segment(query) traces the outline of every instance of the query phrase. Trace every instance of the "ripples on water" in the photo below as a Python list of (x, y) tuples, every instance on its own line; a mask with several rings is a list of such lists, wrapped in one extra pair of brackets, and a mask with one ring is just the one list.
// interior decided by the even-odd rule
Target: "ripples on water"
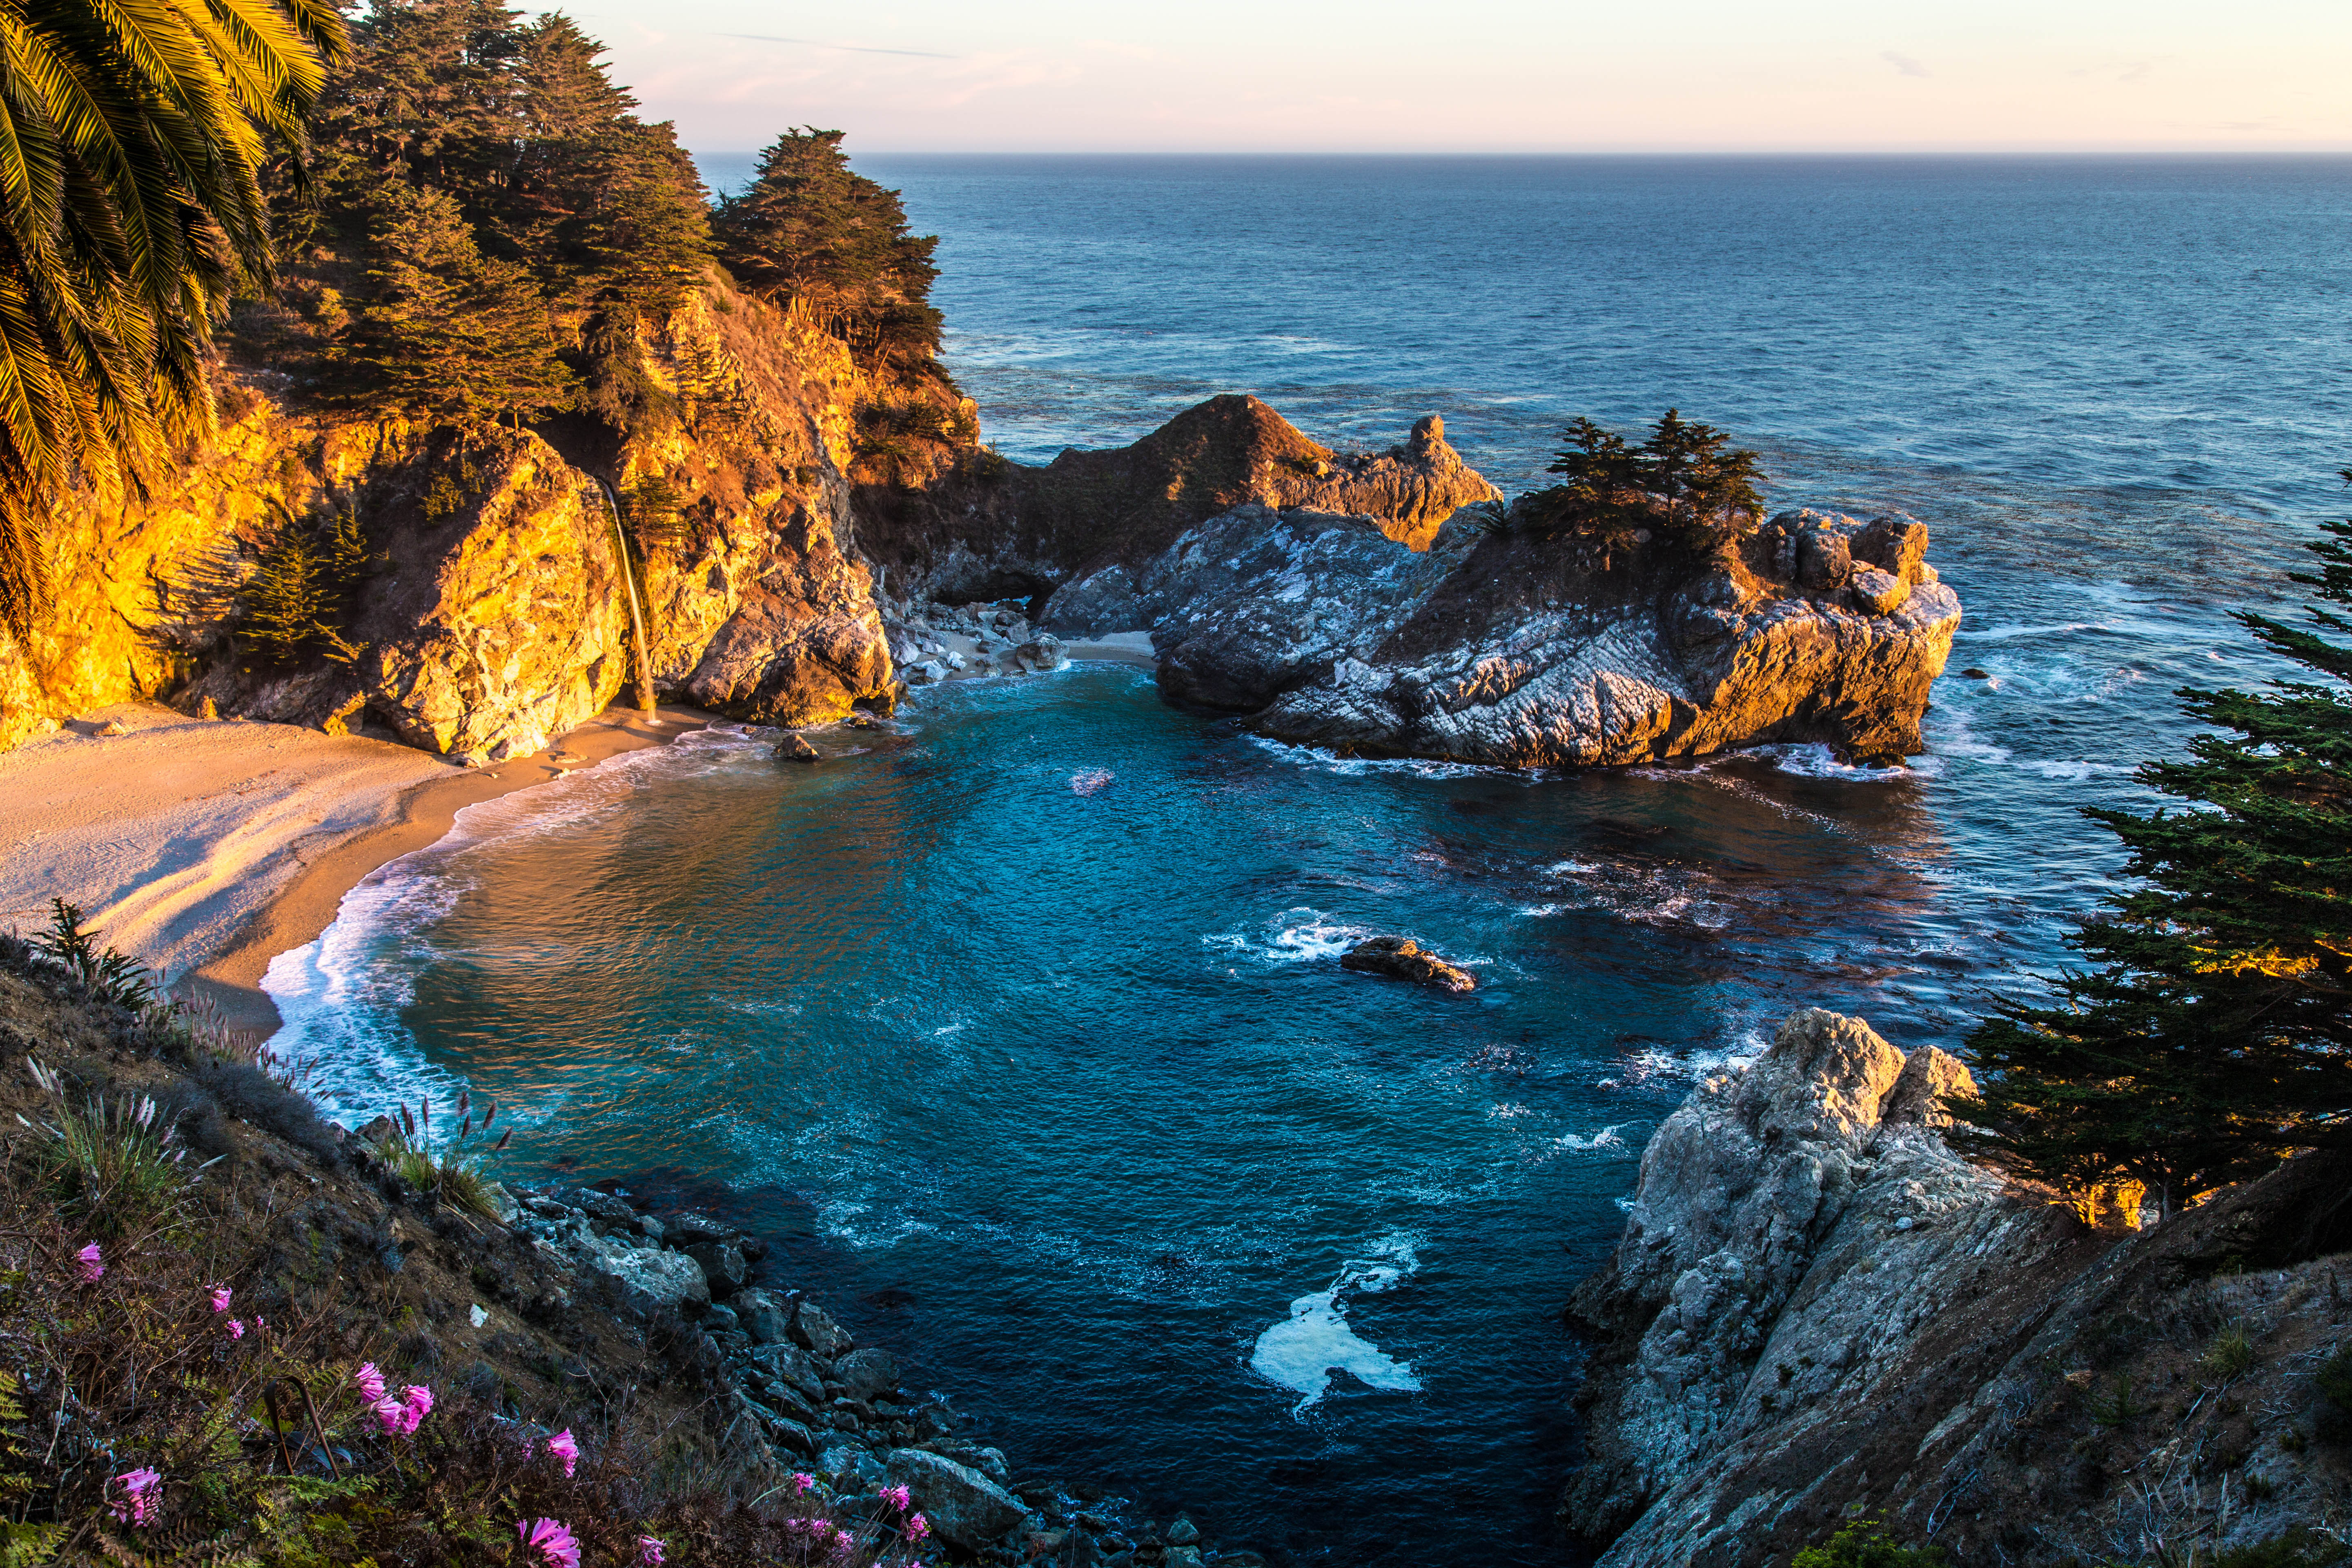
[[(459, 837), (370, 879), (325, 938), (272, 969), (292, 1036), (352, 1110), (461, 1080), (514, 1108), (520, 1174), (564, 1171), (726, 1206), (779, 1243), (771, 1264), (981, 1415), (1026, 1472), (1090, 1478), (1193, 1508), (1208, 1532), (1302, 1562), (1572, 1561), (1546, 1523), (1574, 1437), (1562, 1405), (1577, 1354), (1557, 1309), (1613, 1239), (1642, 1141), (1700, 1074), (1754, 1050), (1794, 1005), (1858, 1011), (1901, 1045), (1958, 1044), (1986, 994), (2059, 962), (2067, 921), (2110, 887), (2119, 859), (2077, 808), (2138, 798), (2130, 763), (2183, 741), (2171, 689), (2264, 673), (2227, 610), (2275, 601), (2297, 529), (2332, 506), (2346, 414), (2346, 164), (894, 160), (871, 165), (940, 234), (953, 363), (999, 445), (1020, 458), (1127, 440), (1212, 391), (1255, 390), (1321, 438), (1384, 444), (1433, 408), (1471, 460), (1512, 489), (1532, 482), (1566, 414), (1632, 423), (1673, 402), (1766, 449), (1780, 502), (1916, 511), (1969, 616), (1913, 765), (1864, 770), (1801, 746), (1676, 766), (1543, 777), (1423, 763), (1338, 762), (1160, 707), (1144, 676), (1114, 667), (928, 691), (869, 754), (787, 771), (753, 738), (716, 731), (467, 812)], [(1371, 931), (1405, 931), (1474, 969), (1480, 990), (1444, 997), (1339, 971), (1336, 953)]]

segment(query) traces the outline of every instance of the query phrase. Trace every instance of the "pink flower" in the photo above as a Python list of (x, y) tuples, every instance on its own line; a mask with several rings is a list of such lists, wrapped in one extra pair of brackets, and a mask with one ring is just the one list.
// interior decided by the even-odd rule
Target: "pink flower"
[(834, 1544), (836, 1549), (845, 1552), (853, 1549), (855, 1545), (855, 1537), (846, 1529), (836, 1529), (834, 1537)]
[(118, 1521), (142, 1527), (150, 1522), (158, 1505), (162, 1476), (152, 1468), (142, 1468), (112, 1478), (124, 1488), (125, 1497), (123, 1502), (109, 1502), (109, 1510)]
[(561, 1459), (567, 1479), (573, 1475), (579, 1452), (577, 1444), (568, 1428), (549, 1440), (547, 1447), (550, 1452)]
[[(106, 1271), (99, 1244), (93, 1242), (85, 1246), (77, 1255), (80, 1268), (81, 1280), (85, 1283), (96, 1283)], [(137, 1475), (144, 1472), (131, 1472)]]
[(813, 1475), (803, 1472), (794, 1472), (791, 1478), (795, 1496), (804, 1494), (815, 1486), (815, 1479)]
[(353, 1383), (364, 1400), (373, 1406), (385, 1398), (386, 1385), (383, 1373), (372, 1362), (362, 1365), (353, 1375)]
[(929, 1536), (930, 1529), (925, 1517), (922, 1513), (913, 1513), (908, 1519), (904, 1528), (905, 1536), (910, 1542), (919, 1542)]
[(911, 1506), (910, 1492), (907, 1487), (901, 1485), (880, 1489), (878, 1495), (882, 1500), (890, 1504), (900, 1511), (904, 1511)]
[(413, 1436), (435, 1402), (429, 1387), (407, 1384), (403, 1400), (387, 1395), (378, 1400), (373, 1407), (384, 1431), (387, 1435)]
[(552, 1519), (541, 1518), (518, 1524), (519, 1532), (527, 1550), (539, 1554), (544, 1563), (553, 1568), (580, 1568), (581, 1549), (578, 1542), (565, 1525)]
[(233, 1319), (228, 1321), (226, 1326), (228, 1333), (232, 1340), (241, 1339), (246, 1331), (245, 1326), (241, 1321)]
[(665, 1562), (664, 1542), (659, 1539), (647, 1536), (638, 1538), (639, 1555), (637, 1561), (641, 1568), (656, 1568)]
[(215, 1287), (210, 1293), (210, 1303), (212, 1311), (218, 1313), (226, 1311), (229, 1306), (233, 1292), (228, 1287)]

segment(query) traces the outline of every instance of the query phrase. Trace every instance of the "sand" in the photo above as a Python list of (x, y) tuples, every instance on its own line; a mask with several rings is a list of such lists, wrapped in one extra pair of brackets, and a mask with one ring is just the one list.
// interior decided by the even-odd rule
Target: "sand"
[[(342, 896), (375, 868), (442, 837), (459, 809), (701, 727), (711, 716), (688, 708), (662, 707), (655, 728), (633, 710), (613, 709), (556, 741), (547, 752), (472, 771), (386, 739), (331, 736), (288, 724), (197, 721), (156, 705), (129, 704), (105, 709), (0, 756), (0, 926), (21, 931), (47, 925), (53, 896), (78, 906), (106, 943), (137, 957), (185, 994), (210, 994), (240, 1026), (273, 1033), (280, 1019), (257, 984), (274, 955), (311, 941), (333, 921)], [(128, 732), (101, 736), (110, 721)]]

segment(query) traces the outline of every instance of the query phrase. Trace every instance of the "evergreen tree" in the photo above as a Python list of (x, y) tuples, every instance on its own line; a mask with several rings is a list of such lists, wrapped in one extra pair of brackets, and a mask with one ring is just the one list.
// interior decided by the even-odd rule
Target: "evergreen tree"
[(722, 260), (743, 287), (802, 306), (845, 340), (860, 361), (887, 369), (929, 366), (940, 346), (940, 316), (929, 303), (938, 237), (911, 235), (898, 195), (851, 171), (840, 146), (844, 132), (806, 128), (788, 132), (762, 152), (759, 177), (746, 192), (722, 200), (712, 222)]
[(248, 579), (239, 587), (233, 626), (243, 647), (264, 664), (284, 665), (315, 650), (350, 663), (360, 651), (345, 638), (347, 602), (371, 566), (369, 545), (356, 514), (345, 509), (322, 516), (296, 517), (284, 514)]
[(1705, 551), (1752, 530), (1763, 506), (1758, 486), (1762, 477), (1757, 453), (1731, 447), (1726, 432), (1682, 417), (1669, 408), (1640, 447), (1581, 416), (1561, 437), (1563, 445), (1547, 471), (1564, 476), (1564, 483), (1529, 498), (1525, 509), (1543, 531), (1568, 534), (1601, 554), (1604, 571), (1611, 560), (1653, 534), (1663, 533), (1688, 551)]
[(2068, 1187), (2132, 1179), (2147, 1184), (2167, 1214), (2210, 1189), (2253, 1174), (2302, 1148), (2352, 1148), (2352, 620), (2330, 605), (2352, 605), (2352, 522), (2339, 522), (2311, 546), (2322, 569), (2293, 579), (2317, 591), (2304, 628), (2248, 613), (2238, 617), (2263, 644), (2322, 679), (2278, 683), (2269, 692), (2184, 689), (2187, 711), (2218, 728), (2192, 741), (2188, 761), (2147, 763), (2139, 778), (2189, 809), (2086, 811), (2122, 839), (2140, 886), (2082, 925), (2070, 942), (2098, 966), (2061, 977), (2062, 1005), (2006, 1005), (1970, 1037), (1986, 1085), (1979, 1098), (1953, 1103), (1982, 1148), (2018, 1169)]
[(520, 266), (481, 256), (453, 197), (428, 190), (407, 197), (375, 236), (369, 291), (355, 302), (353, 321), (334, 355), (344, 395), (464, 422), (528, 417), (570, 402), (574, 384), (571, 372), (557, 359), (544, 300)]

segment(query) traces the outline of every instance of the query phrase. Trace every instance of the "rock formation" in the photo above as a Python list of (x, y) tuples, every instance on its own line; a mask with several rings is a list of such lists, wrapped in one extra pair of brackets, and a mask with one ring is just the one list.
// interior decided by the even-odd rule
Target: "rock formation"
[[(29, 646), (0, 645), (0, 745), (11, 744), (60, 716), (132, 697), (165, 698), (228, 715), (333, 727), (374, 720), (411, 744), (462, 759), (494, 760), (530, 750), (601, 709), (621, 691), (636, 656), (606, 491), (657, 479), (676, 497), (678, 522), (641, 563), (656, 687), (734, 718), (796, 725), (839, 719), (859, 702), (887, 706), (897, 691), (887, 646), (850, 526), (851, 409), (862, 393), (859, 376), (837, 341), (716, 282), (642, 331), (649, 365), (682, 414), (675, 428), (614, 448), (609, 431), (562, 417), (532, 433), (433, 431), (401, 421), (303, 414), (236, 385), (220, 433), (179, 475), (159, 479), (146, 504), (68, 508), (56, 531), (61, 561), (55, 606)], [(362, 520), (373, 559), (346, 618), (350, 657), (315, 655), (278, 669), (240, 656), (224, 625), (228, 602), (275, 531), (307, 510), (350, 509)]]
[(1475, 980), (1468, 972), (1420, 947), (1413, 940), (1399, 936), (1374, 936), (1359, 944), (1340, 958), (1342, 968), (1355, 972), (1380, 974), (1453, 992), (1466, 992), (1475, 989)]
[(1498, 492), (1453, 451), (1436, 415), (1421, 419), (1402, 444), (1381, 454), (1345, 455), (1312, 441), (1256, 397), (1223, 395), (1188, 409), (1129, 447), (1066, 451), (1043, 468), (1000, 462), (962, 473), (919, 496), (869, 497), (860, 538), (896, 591), (956, 603), (1011, 597), (1039, 598), (1060, 584), (1112, 566), (1139, 567), (1203, 521), (1246, 504), (1371, 516), (1388, 536), (1416, 551), (1426, 547), (1446, 519), (1465, 503), (1500, 500)]
[[(2352, 1186), (2342, 1165), (2306, 1160), (2146, 1233), (2091, 1227), (2074, 1207), (1974, 1167), (1947, 1147), (1937, 1095), (1970, 1087), (1966, 1068), (1932, 1047), (1905, 1056), (1860, 1021), (1810, 1009), (1790, 1016), (1760, 1058), (1704, 1082), (1660, 1128), (1644, 1152), (1626, 1231), (1611, 1262), (1577, 1291), (1570, 1314), (1597, 1341), (1577, 1403), (1590, 1423), (1586, 1458), (1561, 1506), (1568, 1529), (1607, 1548), (1602, 1568), (1760, 1567), (1824, 1538), (1855, 1508), (1884, 1513), (1897, 1538), (1947, 1547), (1958, 1563), (2096, 1562), (2150, 1551), (2152, 1534), (2244, 1543), (2315, 1521), (2347, 1480), (2345, 1451), (2306, 1441), (2332, 1419), (2311, 1375), (2351, 1319)], [(2250, 1332), (2243, 1362), (2216, 1363), (2212, 1345), (2231, 1322)]]
[(1045, 606), (1042, 623), (1066, 637), (1149, 627), (1166, 693), (1181, 702), (1254, 714), (1255, 728), (1278, 738), (1372, 754), (1412, 754), (1508, 765), (1619, 763), (1707, 752), (1760, 742), (1822, 742), (1862, 757), (1895, 757), (1920, 750), (1919, 721), (1960, 618), (1958, 598), (1923, 561), (1927, 530), (1899, 515), (1865, 523), (1809, 512), (1783, 513), (1745, 542), (1693, 561), (1647, 550), (1611, 570), (1486, 508), (1458, 513), (1422, 553), (1407, 550), (1370, 520), (1249, 505), (1205, 521), (1140, 565), (1112, 561), (1065, 584)]

